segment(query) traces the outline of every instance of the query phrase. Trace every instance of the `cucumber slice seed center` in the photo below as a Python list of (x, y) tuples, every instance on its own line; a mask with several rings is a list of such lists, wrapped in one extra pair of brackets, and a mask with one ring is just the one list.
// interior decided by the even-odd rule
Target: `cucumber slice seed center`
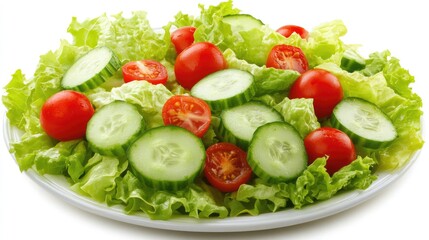
[(256, 129), (258, 127), (263, 125), (267, 123), (267, 120), (263, 117), (259, 111), (253, 110), (251, 110), (243, 114), (242, 118), (242, 122), (243, 121), (247, 122), (249, 126)]
[(269, 156), (273, 161), (277, 162), (286, 163), (289, 159), (288, 157), (293, 150), (292, 146), (287, 142), (285, 141), (281, 141), (278, 139), (272, 138), (270, 138), (266, 140), (267, 147), (269, 150)]
[(124, 114), (116, 113), (118, 114), (111, 115), (110, 118), (106, 119), (106, 122), (102, 125), (99, 128), (100, 133), (103, 137), (108, 139), (109, 137), (117, 135), (119, 133), (124, 131), (127, 126), (127, 118)]
[(221, 93), (230, 90), (231, 86), (233, 86), (237, 84), (238, 80), (239, 79), (235, 79), (231, 78), (223, 81), (218, 81), (214, 82), (211, 84), (213, 89), (216, 89), (216, 92)]
[(164, 144), (160, 143), (159, 145), (154, 147), (153, 150), (152, 156), (154, 156), (154, 162), (158, 163), (160, 167), (166, 167), (173, 166), (179, 164), (179, 159), (183, 158), (184, 154), (184, 150), (177, 144), (176, 143)]
[(359, 108), (355, 113), (354, 116), (357, 123), (359, 125), (368, 130), (373, 131), (377, 131), (379, 128), (380, 130), (379, 126), (380, 122), (379, 121), (376, 117), (373, 112), (363, 108)]

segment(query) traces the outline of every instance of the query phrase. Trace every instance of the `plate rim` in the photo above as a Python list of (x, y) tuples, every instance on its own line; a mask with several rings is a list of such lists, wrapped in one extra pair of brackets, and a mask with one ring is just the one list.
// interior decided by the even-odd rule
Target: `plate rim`
[[(287, 209), (272, 213), (265, 213), (255, 216), (246, 215), (221, 219), (214, 218), (200, 219), (184, 216), (174, 217), (168, 220), (153, 220), (143, 213), (139, 213), (130, 215), (126, 214), (120, 206), (108, 206), (104, 203), (100, 203), (75, 192), (70, 189), (70, 185), (64, 186), (65, 179), (63, 176), (41, 175), (31, 168), (23, 173), (44, 189), (71, 205), (87, 212), (113, 220), (117, 221), (149, 228), (178, 231), (187, 232), (244, 232), (274, 229), (302, 224), (331, 216), (347, 210), (361, 204), (375, 196), (380, 192), (402, 176), (415, 162), (420, 154), (420, 148), (402, 168), (389, 172), (381, 172), (377, 174), (378, 178), (365, 190), (356, 190), (344, 192), (337, 194), (331, 198), (317, 203), (305, 206), (300, 209)], [(8, 150), (10, 150), (11, 142), (19, 139), (19, 130), (11, 124), (5, 113), (2, 120), (3, 122), (3, 138)], [(16, 162), (14, 154), (10, 153), (11, 158)], [(62, 178), (62, 185), (58, 182)]]

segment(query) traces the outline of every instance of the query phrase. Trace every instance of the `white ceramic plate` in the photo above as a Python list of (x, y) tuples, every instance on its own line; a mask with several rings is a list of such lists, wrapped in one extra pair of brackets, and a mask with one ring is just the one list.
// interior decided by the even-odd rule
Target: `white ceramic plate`
[[(262, 214), (258, 216), (246, 216), (232, 217), (224, 219), (196, 219), (188, 217), (176, 217), (167, 221), (159, 220), (151, 220), (145, 214), (129, 215), (125, 214), (121, 207), (117, 206), (111, 207), (94, 201), (86, 197), (77, 194), (70, 189), (68, 184), (63, 176), (40, 175), (31, 169), (25, 172), (30, 178), (44, 188), (65, 201), (79, 208), (94, 214), (119, 221), (152, 228), (194, 232), (234, 232), (251, 231), (271, 229), (289, 226), (307, 222), (326, 217), (343, 211), (362, 203), (375, 195), (405, 173), (418, 157), (419, 151), (413, 157), (408, 164), (399, 170), (392, 173), (379, 173), (378, 178), (367, 190), (357, 190), (339, 194), (328, 200), (307, 206), (299, 210), (292, 209), (284, 210), (279, 212)], [(9, 149), (11, 143), (20, 140), (20, 131), (10, 125), (7, 118), (3, 117), (4, 140)]]

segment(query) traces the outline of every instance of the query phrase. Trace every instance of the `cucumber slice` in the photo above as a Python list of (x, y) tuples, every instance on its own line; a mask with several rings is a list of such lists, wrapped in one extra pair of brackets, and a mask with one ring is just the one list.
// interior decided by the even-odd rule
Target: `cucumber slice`
[(232, 143), (246, 150), (253, 135), (253, 134), (258, 127), (270, 122), (283, 121), (283, 117), (273, 108), (260, 102), (252, 101), (239, 106), (224, 110), (220, 115), (221, 121), (219, 129), (219, 134), (224, 141)]
[(75, 90), (83, 92), (94, 88), (98, 86), (103, 83), (116, 72), (122, 66), (118, 58), (109, 48), (105, 47), (99, 47), (93, 49), (83, 56), (76, 61), (67, 71), (64, 75), (62, 79), (61, 84), (62, 88), (67, 89)]
[(162, 190), (178, 190), (187, 186), (200, 174), (206, 158), (204, 146), (202, 140), (186, 129), (180, 127), (169, 125), (171, 126), (163, 126), (151, 129), (142, 134), (130, 147), (127, 154), (132, 171), (141, 181), (150, 187)]
[(245, 71), (234, 69), (225, 69), (211, 74), (205, 77), (196, 84), (191, 90), (191, 95), (201, 99), (208, 103), (212, 110), (216, 111), (240, 105), (249, 101), (256, 93), (253, 75)]
[(381, 148), (388, 145), (398, 137), (397, 132), (389, 117), (382, 112), (376, 105), (360, 98), (349, 97), (344, 99), (334, 108), (332, 117), (331, 118), (331, 122), (332, 126), (341, 130), (347, 134), (352, 139), (355, 144), (369, 148)]
[(256, 130), (249, 146), (248, 153), (248, 162), (255, 174), (262, 179), (268, 182), (281, 182), (293, 180), (299, 176), (306, 169), (308, 160), (303, 140), (297, 130), (289, 124), (285, 122), (274, 122), (263, 125)]
[(144, 120), (138, 109), (135, 105), (122, 101), (115, 101), (102, 107), (98, 110), (95, 113), (88, 123), (86, 133), (86, 137), (90, 147), (93, 151), (104, 155), (119, 156), (125, 156), (128, 148), (132, 141), (136, 139), (145, 126)]
[(351, 49), (347, 49), (344, 53), (342, 58), (341, 61), (341, 68), (349, 72), (352, 72), (364, 69), (366, 65), (365, 63), (365, 59), (361, 56), (355, 51)]
[(230, 15), (224, 16), (223, 21), (224, 22), (230, 25), (233, 32), (248, 31), (254, 28), (259, 28), (265, 24), (260, 20), (248, 14), (232, 14), (234, 15)]

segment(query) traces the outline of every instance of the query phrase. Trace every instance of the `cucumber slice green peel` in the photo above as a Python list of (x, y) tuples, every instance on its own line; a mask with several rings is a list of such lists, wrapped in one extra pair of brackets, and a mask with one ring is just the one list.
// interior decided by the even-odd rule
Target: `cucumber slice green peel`
[(196, 84), (191, 90), (191, 95), (203, 100), (210, 106), (213, 111), (218, 111), (240, 105), (249, 101), (256, 93), (256, 89), (253, 75), (245, 71), (234, 69), (225, 69), (211, 74), (205, 77)]
[(122, 157), (126, 155), (126, 152), (129, 146), (145, 128), (145, 123), (144, 119), (135, 105), (122, 101), (118, 100), (104, 106), (97, 110), (87, 125), (86, 137), (90, 147), (93, 151), (105, 155)]
[(295, 128), (286, 122), (272, 122), (259, 127), (255, 132), (249, 146), (248, 153), (248, 162), (255, 174), (262, 179), (268, 182), (283, 182), (295, 179), (306, 169), (307, 165), (308, 159), (303, 140)]
[(257, 101), (251, 101), (244, 104), (222, 111), (220, 116), (221, 120), (219, 128), (219, 135), (223, 141), (229, 142), (236, 145), (246, 151), (256, 129), (261, 126), (270, 122), (283, 121), (283, 117), (273, 108), (267, 105)]
[(132, 172), (137, 176), (141, 182), (150, 187), (155, 189), (162, 190), (176, 191), (184, 188), (194, 181), (196, 177), (200, 175), (206, 158), (205, 149), (202, 140), (186, 129), (176, 126), (170, 125), (150, 129), (142, 134), (130, 147), (127, 154)]
[(74, 90), (83, 92), (97, 87), (103, 83), (114, 74), (116, 73), (121, 66), (121, 62), (113, 51), (106, 47), (98, 47), (91, 50), (76, 61), (67, 71), (64, 75), (61, 81), (61, 87), (65, 89)]
[(354, 97), (344, 98), (334, 109), (331, 119), (332, 126), (341, 130), (349, 136), (355, 144), (363, 147), (375, 149), (386, 147), (397, 138), (398, 134), (393, 124), (387, 115), (376, 105), (363, 99)]

